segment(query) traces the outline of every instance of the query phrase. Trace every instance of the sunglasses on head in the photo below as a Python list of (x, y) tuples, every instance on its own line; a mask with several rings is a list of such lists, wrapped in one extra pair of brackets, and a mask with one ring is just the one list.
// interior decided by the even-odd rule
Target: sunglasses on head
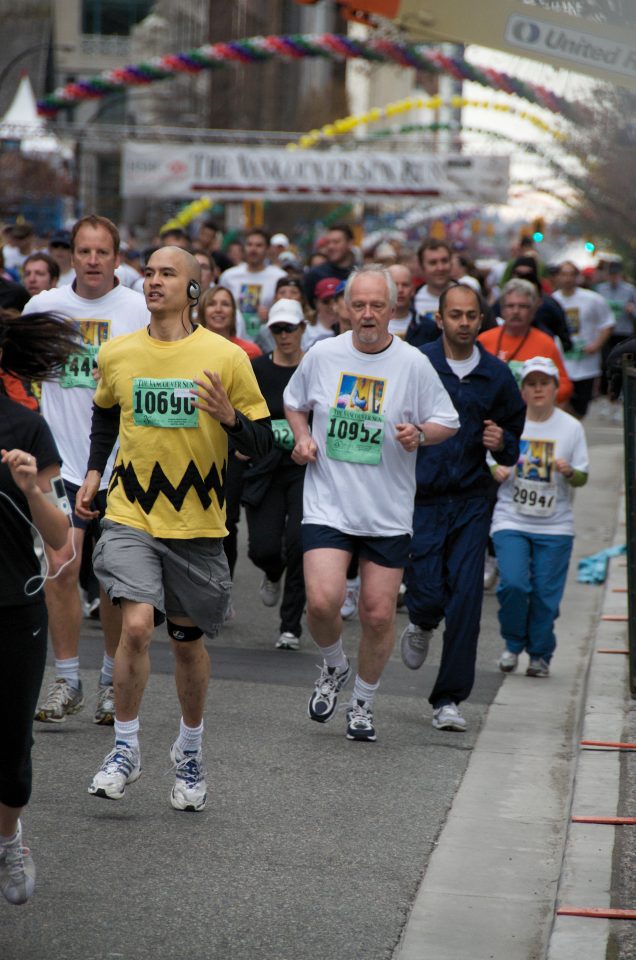
[(273, 324), (269, 329), (273, 335), (279, 335), (285, 333), (289, 334), (293, 332), (298, 329), (298, 325), (286, 324)]

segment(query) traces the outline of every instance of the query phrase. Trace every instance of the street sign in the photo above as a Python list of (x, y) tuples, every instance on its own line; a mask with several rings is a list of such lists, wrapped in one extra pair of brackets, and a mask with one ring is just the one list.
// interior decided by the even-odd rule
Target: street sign
[(479, 44), (579, 72), (636, 90), (636, 17), (633, 4), (618, 0), (546, 0), (539, 2), (527, 0), (451, 0), (402, 0), (395, 21), (407, 31), (410, 40), (448, 41)]

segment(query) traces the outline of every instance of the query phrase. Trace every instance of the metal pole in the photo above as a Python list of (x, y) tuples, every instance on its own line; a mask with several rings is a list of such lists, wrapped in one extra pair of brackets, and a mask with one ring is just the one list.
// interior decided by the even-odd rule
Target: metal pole
[(636, 698), (636, 374), (635, 357), (631, 354), (625, 354), (622, 359), (624, 410), (625, 476), (627, 567), (628, 627), (630, 690), (632, 698)]

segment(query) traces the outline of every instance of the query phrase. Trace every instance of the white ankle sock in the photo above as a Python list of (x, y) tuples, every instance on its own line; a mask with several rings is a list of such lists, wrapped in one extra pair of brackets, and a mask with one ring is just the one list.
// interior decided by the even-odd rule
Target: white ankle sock
[(370, 707), (373, 703), (376, 691), (379, 687), (379, 681), (372, 684), (366, 682), (356, 673), (353, 690), (352, 698), (355, 700), (359, 700), (364, 701), (366, 706)]
[(114, 722), (115, 738), (116, 744), (124, 744), (137, 750), (139, 749), (139, 744), (138, 735), (140, 727), (139, 719), (138, 717), (130, 721), (121, 721), (116, 718)]
[(198, 753), (202, 747), (202, 738), (204, 727), (203, 721), (196, 727), (189, 727), (185, 725), (183, 718), (180, 719), (180, 732), (176, 742), (178, 749), (184, 752), (191, 753)]
[(14, 834), (8, 837), (0, 835), (0, 850), (2, 850), (10, 845), (17, 840), (20, 833), (20, 825), (18, 822), (18, 826)]
[(341, 669), (345, 667), (347, 663), (347, 659), (345, 655), (341, 637), (336, 643), (327, 647), (319, 647), (320, 650), (328, 667), (332, 668)]
[(79, 657), (64, 659), (55, 659), (55, 674), (56, 678), (63, 678), (70, 685), (78, 690), (80, 685), (79, 666)]
[(113, 680), (114, 658), (104, 653), (101, 671), (100, 673), (99, 684), (103, 686), (107, 686), (112, 685)]

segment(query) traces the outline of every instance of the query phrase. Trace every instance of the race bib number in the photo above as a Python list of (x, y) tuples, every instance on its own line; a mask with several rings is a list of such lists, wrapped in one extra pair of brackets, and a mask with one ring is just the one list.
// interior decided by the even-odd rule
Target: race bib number
[(293, 432), (290, 425), (286, 419), (273, 419), (271, 423), (275, 447), (282, 450), (289, 451), (293, 450), (295, 443)]
[(96, 389), (96, 381), (92, 373), (97, 365), (97, 357), (99, 346), (88, 345), (81, 351), (70, 355), (64, 367), (59, 382), (61, 387), (66, 389), (77, 387)]
[(556, 509), (556, 485), (524, 479), (516, 476), (514, 486), (513, 501), (518, 512), (522, 515), (537, 518), (551, 517)]
[(190, 392), (197, 387), (192, 380), (135, 378), (133, 382), (133, 421), (136, 426), (167, 428), (197, 428), (199, 411), (195, 404), (195, 398)]
[(330, 409), (326, 448), (327, 456), (335, 460), (372, 465), (378, 465), (381, 461), (384, 438), (385, 420), (384, 415), (356, 410), (333, 407)]

